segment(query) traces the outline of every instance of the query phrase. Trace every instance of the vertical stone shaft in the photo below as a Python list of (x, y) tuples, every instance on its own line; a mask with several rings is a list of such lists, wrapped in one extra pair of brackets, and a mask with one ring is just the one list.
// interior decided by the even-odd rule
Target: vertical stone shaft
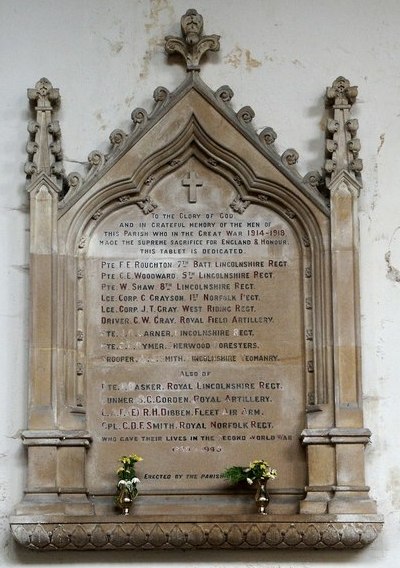
[(33, 429), (46, 429), (55, 427), (56, 416), (53, 407), (53, 374), (55, 343), (55, 332), (53, 324), (54, 315), (56, 264), (54, 260), (57, 253), (57, 212), (59, 187), (56, 183), (54, 168), (55, 156), (60, 156), (59, 130), (58, 123), (53, 122), (53, 103), (59, 100), (59, 89), (54, 89), (48, 79), (42, 78), (33, 89), (28, 89), (28, 98), (35, 104), (36, 122), (27, 129), (34, 135), (34, 141), (30, 143), (31, 162), (27, 172), (31, 178), (27, 188), (30, 195), (31, 216), (30, 239), (30, 246), (31, 322), (31, 345), (30, 350), (31, 366), (29, 427)]
[(334, 496), (327, 509), (332, 513), (344, 513), (348, 512), (371, 513), (375, 512), (375, 503), (369, 499), (364, 476), (364, 445), (369, 441), (370, 431), (363, 428), (361, 381), (359, 313), (359, 236), (357, 202), (361, 186), (360, 174), (362, 163), (358, 156), (360, 145), (359, 140), (355, 138), (358, 126), (358, 122), (350, 117), (350, 109), (357, 95), (357, 87), (350, 87), (350, 82), (340, 76), (327, 91), (327, 100), (332, 103), (333, 117), (328, 122), (327, 129), (332, 137), (327, 139), (327, 151), (333, 155), (325, 164), (328, 175), (327, 186), (330, 192), (331, 212), (331, 242), (333, 306), (334, 369), (335, 379), (335, 427), (329, 431), (329, 442), (335, 447), (336, 463), (336, 485), (334, 489)]

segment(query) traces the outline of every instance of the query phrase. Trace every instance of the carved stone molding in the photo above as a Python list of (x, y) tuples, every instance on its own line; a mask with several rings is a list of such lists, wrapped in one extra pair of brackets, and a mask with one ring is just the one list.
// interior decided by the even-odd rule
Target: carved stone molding
[(72, 522), (45, 522), (40, 520), (33, 524), (31, 517), (26, 524), (19, 518), (11, 523), (13, 535), (18, 542), (28, 549), (42, 551), (62, 550), (177, 549), (189, 550), (194, 549), (336, 549), (360, 549), (374, 541), (381, 530), (381, 524), (376, 522), (376, 518), (368, 519), (364, 517), (362, 523), (355, 518), (339, 520), (333, 514), (330, 518), (314, 518), (311, 522), (306, 516), (287, 518), (278, 517), (262, 522), (255, 516), (233, 522), (227, 518), (214, 518), (212, 522), (203, 521), (193, 522), (187, 521), (169, 522), (165, 520), (150, 520), (140, 519), (140, 522), (129, 520), (117, 521), (110, 518), (98, 518), (94, 521), (89, 518), (79, 518)]

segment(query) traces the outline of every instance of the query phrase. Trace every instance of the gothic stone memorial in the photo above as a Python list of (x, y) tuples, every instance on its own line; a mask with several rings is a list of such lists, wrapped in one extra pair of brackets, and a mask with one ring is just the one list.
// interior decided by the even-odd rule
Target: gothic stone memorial
[[(112, 131), (110, 153), (91, 152), (87, 174), (63, 172), (59, 125), (53, 114), (60, 94), (46, 78), (27, 91), (36, 116), (29, 124), (27, 175), (31, 206), (31, 343), (28, 429), (21, 435), (28, 452), (27, 493), (11, 519), (13, 534), (20, 543), (31, 549), (238, 548), (360, 548), (374, 540), (382, 524), (364, 481), (364, 447), (371, 437), (362, 419), (359, 337), (357, 243), (357, 197), (361, 187), (357, 120), (349, 115), (358, 90), (341, 76), (327, 90), (326, 99), (332, 111), (327, 124), (327, 159), (324, 175), (312, 171), (303, 177), (296, 171), (297, 151), (276, 152), (274, 129), (267, 127), (258, 135), (251, 123), (255, 115), (249, 106), (234, 112), (228, 85), (213, 92), (199, 77), (201, 55), (219, 49), (219, 36), (203, 36), (201, 16), (191, 9), (182, 17), (182, 37), (166, 37), (166, 52), (181, 54), (186, 65), (186, 79), (173, 94), (158, 86), (152, 112), (134, 109), (132, 132)], [(271, 501), (266, 516), (257, 513), (252, 488), (230, 486), (221, 474), (229, 465), (245, 465), (256, 459), (267, 459), (278, 471), (278, 477), (269, 483)], [(120, 516), (114, 504), (118, 458), (133, 452), (144, 458), (137, 466), (141, 489), (129, 516)]]

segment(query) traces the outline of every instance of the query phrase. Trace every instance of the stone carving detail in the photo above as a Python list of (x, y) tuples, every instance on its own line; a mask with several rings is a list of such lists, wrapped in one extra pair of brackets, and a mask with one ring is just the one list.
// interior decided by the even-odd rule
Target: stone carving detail
[(200, 71), (199, 65), (201, 57), (208, 51), (218, 51), (220, 46), (219, 41), (220, 37), (218, 35), (202, 36), (203, 28), (203, 17), (194, 9), (190, 9), (181, 17), (181, 29), (183, 39), (169, 35), (165, 39), (165, 49), (168, 54), (178, 53), (184, 58), (187, 67), (187, 71)]
[(265, 127), (267, 128), (263, 129), (259, 136), (260, 141), (266, 144), (266, 145), (270, 145), (274, 143), (277, 137), (277, 135), (275, 131), (270, 127)]
[(382, 528), (379, 523), (335, 522), (300, 522), (295, 524), (288, 522), (270, 522), (262, 523), (258, 522), (216, 523), (161, 523), (150, 522), (137, 524), (133, 522), (116, 523), (71, 523), (67, 525), (46, 523), (28, 524), (12, 524), (13, 536), (20, 544), (29, 549), (44, 551), (58, 550), (111, 549), (209, 549), (247, 549), (251, 548), (270, 549), (302, 549), (306, 548), (325, 549), (359, 549), (373, 542)]
[(89, 170), (88, 174), (87, 179), (94, 177), (98, 172), (104, 166), (106, 159), (103, 153), (102, 153), (94, 149), (88, 156)]
[(321, 174), (317, 171), (309, 171), (303, 178), (303, 182), (305, 186), (314, 191), (318, 191), (319, 186), (322, 184), (322, 178)]
[(132, 197), (128, 195), (122, 195), (124, 196), (120, 196), (118, 199), (120, 203), (126, 203), (131, 201), (132, 199)]
[(158, 86), (153, 93), (153, 98), (156, 103), (156, 108), (158, 108), (157, 105), (162, 106), (168, 101), (170, 97), (170, 93), (167, 88), (166, 88), (162, 86)]
[(86, 247), (87, 241), (87, 240), (86, 236), (82, 236), (79, 242), (78, 247), (80, 249), (84, 249)]
[(94, 220), (98, 220), (103, 214), (103, 211), (100, 209), (98, 210), (92, 215), (92, 219)]
[(195, 171), (190, 171), (187, 175), (181, 182), (184, 187), (188, 187), (189, 191), (188, 192), (188, 199), (189, 203), (197, 203), (197, 188), (203, 188), (203, 183), (196, 175)]
[(59, 123), (53, 119), (53, 112), (60, 99), (59, 90), (53, 87), (50, 81), (46, 78), (42, 78), (36, 84), (34, 88), (28, 89), (28, 98), (34, 105), (36, 113), (36, 120), (31, 120), (28, 124), (28, 130), (30, 137), (28, 141), (26, 149), (28, 154), (28, 160), (25, 165), (25, 172), (28, 178), (32, 180), (37, 175), (42, 172), (46, 174), (54, 180), (61, 191), (62, 187), (64, 172), (62, 158), (61, 135), (61, 131)]
[[(360, 170), (358, 124), (348, 113), (357, 93), (342, 79), (326, 95), (335, 110), (327, 126), (330, 176), (335, 177), (329, 198), (334, 205), (330, 211), (325, 186), (318, 171), (299, 176), (295, 168), (299, 155), (292, 148), (279, 155), (274, 146), (277, 135), (271, 127), (253, 128), (254, 111), (246, 105), (237, 112), (229, 105), (234, 92), (225, 84), (214, 92), (199, 78), (199, 65), (202, 54), (219, 48), (218, 36), (202, 36), (203, 20), (195, 10), (190, 10), (182, 17), (182, 38), (166, 37), (166, 52), (182, 54), (189, 72), (181, 86), (171, 93), (163, 87), (156, 87), (153, 110), (133, 109), (130, 131), (112, 130), (108, 152), (91, 151), (86, 176), (74, 172), (64, 179), (59, 123), (53, 118), (53, 105), (60, 95), (46, 82), (32, 93), (36, 116), (28, 125), (29, 140), (27, 145), (33, 228), (31, 239), (34, 282), (45, 282), (32, 308), (34, 360), (30, 417), (33, 427), (51, 428), (58, 420), (72, 429), (56, 436), (52, 430), (33, 430), (34, 445), (41, 446), (41, 456), (31, 451), (27, 495), (11, 523), (18, 542), (33, 550), (102, 549), (291, 548), (360, 548), (375, 538), (382, 524), (363, 480), (362, 447), (353, 452), (356, 465), (351, 480), (346, 474), (349, 452), (340, 452), (341, 444), (364, 444), (368, 436), (359, 434), (352, 425), (360, 423), (359, 388), (342, 389), (346, 398), (357, 395), (346, 408), (341, 402), (342, 390), (336, 388), (336, 369), (346, 368), (345, 384), (358, 385), (357, 368), (348, 370), (347, 345), (356, 337), (351, 328), (357, 309), (349, 310), (356, 287), (349, 286), (349, 295), (341, 284), (335, 299), (337, 278), (349, 271), (348, 252), (354, 256), (352, 283), (357, 283), (356, 209), (349, 207), (348, 189), (355, 198), (356, 177)], [(301, 413), (319, 412), (318, 404), (328, 403), (320, 421), (301, 419), (296, 429), (303, 445), (315, 444), (305, 457), (296, 439), (290, 463), (299, 464), (289, 488), (279, 484), (267, 518), (252, 513), (246, 500), (233, 501), (236, 514), (223, 513), (224, 504), (230, 505), (227, 492), (214, 488), (208, 502), (196, 496), (193, 512), (188, 511), (191, 497), (180, 507), (178, 486), (174, 486), (174, 500), (168, 498), (168, 487), (159, 487), (164, 496), (159, 503), (145, 497), (139, 508), (148, 512), (123, 519), (110, 515), (113, 488), (104, 489), (108, 473), (98, 469), (104, 449), (97, 446), (87, 462), (81, 432), (71, 428), (93, 427), (97, 437), (98, 397), (96, 393), (101, 335), (97, 335), (97, 295), (99, 257), (108, 253), (101, 242), (88, 250), (89, 237), (111, 227), (95, 222), (113, 212), (109, 220), (130, 217), (135, 223), (143, 217), (134, 204), (146, 215), (158, 207), (151, 196), (156, 194), (159, 204), (171, 203), (175, 216), (185, 211), (214, 211), (223, 206), (225, 218), (243, 219), (237, 226), (253, 226), (248, 212), (254, 207), (258, 228), (254, 234), (288, 235), (288, 239), (276, 239), (278, 257), (296, 260), (284, 273), (287, 262), (267, 261), (284, 270), (270, 297), (279, 296), (278, 315), (296, 306), (294, 335), (287, 334), (287, 354), (296, 353), (293, 377), (302, 377), (294, 392)], [(77, 466), (71, 474), (59, 476), (49, 485), (49, 476), (66, 466), (70, 445), (83, 448), (72, 454)], [(105, 500), (88, 499), (86, 481), (93, 472), (100, 474), (99, 487)], [(327, 453), (321, 444), (329, 444), (331, 476), (318, 466)], [(281, 282), (295, 302), (283, 305), (278, 288)], [(286, 419), (283, 402), (278, 400), (275, 420), (281, 425)], [(118, 242), (124, 257), (135, 258), (138, 252)], [(132, 372), (141, 373), (148, 365), (144, 359)], [(206, 195), (211, 182), (221, 194)], [(251, 258), (267, 254), (263, 249), (251, 251)], [(196, 493), (189, 484), (184, 484), (183, 494)], [(169, 372), (160, 367), (156, 372), (167, 378)], [(86, 341), (95, 330), (96, 344)], [(229, 255), (216, 249), (209, 255)], [(305, 479), (313, 480), (313, 487), (304, 486)], [(51, 472), (42, 478), (44, 464)], [(347, 230), (341, 230), (347, 212)], [(263, 328), (259, 335), (266, 339), (268, 332)], [(259, 238), (249, 243), (264, 246)], [(58, 384), (54, 398), (50, 386)], [(162, 251), (180, 257), (181, 252)], [(57, 207), (70, 208), (57, 214)], [(60, 186), (59, 197), (52, 186)], [(187, 249), (192, 257), (199, 251)], [(283, 333), (276, 343), (286, 341)], [(347, 254), (330, 255), (331, 250)], [(357, 355), (357, 341), (351, 351)], [(85, 395), (88, 391), (87, 420)], [(72, 191), (65, 193), (66, 182)]]
[(299, 156), (298, 152), (294, 149), (288, 149), (282, 154), (281, 159), (282, 163), (287, 166), (293, 166), (297, 164), (299, 157)]
[(77, 172), (71, 172), (67, 177), (68, 185), (69, 183), (69, 188), (75, 191), (79, 190), (82, 185), (83, 181), (82, 175)]
[(327, 121), (327, 138), (326, 143), (327, 159), (325, 163), (325, 169), (328, 175), (328, 185), (341, 171), (347, 171), (353, 176), (358, 179), (363, 167), (362, 161), (359, 157), (361, 146), (360, 140), (356, 138), (358, 127), (358, 120), (350, 117), (350, 110), (356, 99), (358, 92), (357, 87), (351, 86), (349, 81), (343, 77), (338, 77), (326, 91), (326, 96), (327, 106), (331, 106), (333, 110), (334, 116)]
[(137, 108), (132, 111), (131, 116), (132, 121), (134, 124), (134, 131), (140, 129), (141, 129), (147, 124), (148, 120), (148, 114), (146, 110), (142, 108)]
[(254, 110), (249, 106), (245, 106), (238, 111), (237, 116), (239, 120), (242, 124), (248, 126), (246, 125), (250, 124), (255, 115)]
[(113, 147), (111, 151), (107, 157), (109, 159), (121, 153), (125, 146), (129, 135), (120, 129), (115, 129), (110, 133), (109, 139)]
[(250, 204), (250, 201), (246, 200), (243, 200), (241, 197), (237, 196), (230, 205), (231, 209), (240, 214), (242, 214), (247, 208)]
[(142, 210), (144, 214), (148, 214), (152, 212), (157, 208), (157, 204), (149, 197), (145, 199), (137, 202), (138, 207)]
[(226, 103), (230, 102), (234, 95), (234, 93), (232, 89), (227, 85), (224, 85), (215, 91), (215, 97), (220, 100)]

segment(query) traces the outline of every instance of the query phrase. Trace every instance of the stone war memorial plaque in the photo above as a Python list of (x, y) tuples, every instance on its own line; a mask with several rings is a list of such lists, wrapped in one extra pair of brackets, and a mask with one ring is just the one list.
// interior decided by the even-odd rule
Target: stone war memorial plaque
[[(36, 550), (164, 548), (361, 548), (375, 539), (383, 523), (364, 480), (364, 447), (372, 434), (363, 426), (359, 344), (357, 198), (362, 189), (357, 122), (350, 114), (358, 89), (341, 76), (325, 92), (331, 111), (327, 124), (327, 158), (324, 172), (297, 173), (295, 149), (278, 152), (271, 126), (256, 134), (251, 106), (233, 110), (231, 89), (225, 85), (213, 92), (200, 78), (200, 60), (207, 51), (219, 51), (219, 36), (203, 34), (203, 19), (194, 9), (181, 18), (181, 36), (167, 36), (165, 51), (183, 56), (187, 77), (173, 93), (160, 86), (154, 91), (154, 110), (134, 109), (132, 132), (112, 131), (110, 153), (90, 152), (87, 173), (64, 173), (59, 125), (54, 116), (59, 93), (45, 77), (27, 92), (36, 118), (29, 123), (27, 175), (31, 207), (31, 335), (28, 419), (22, 438), (28, 453), (27, 493), (9, 522), (17, 542)], [(254, 488), (244, 484), (233, 488), (221, 474), (229, 466), (242, 465), (265, 458), (279, 473), (269, 484), (270, 500), (266, 516), (257, 512)], [(136, 467), (140, 490), (129, 515), (122, 515), (115, 505), (118, 459), (133, 452), (144, 458)]]
[(298, 439), (304, 423), (305, 391), (304, 339), (302, 328), (304, 288), (300, 275), (303, 262), (301, 250), (295, 234), (287, 221), (274, 211), (259, 205), (251, 205), (241, 214), (230, 207), (237, 194), (231, 184), (193, 159), (154, 186), (152, 197), (159, 206), (147, 217), (134, 204), (119, 208), (100, 223), (91, 238), (87, 256), (87, 345), (89, 429), (94, 434), (93, 463), (109, 463), (102, 473), (104, 488), (109, 487), (109, 475), (117, 459), (127, 447), (134, 447), (143, 458), (143, 487), (172, 492), (182, 489), (214, 490), (227, 488), (220, 472), (239, 458), (247, 464), (258, 456), (268, 455), (281, 471), (280, 482), (301, 492), (305, 482), (305, 456)]

